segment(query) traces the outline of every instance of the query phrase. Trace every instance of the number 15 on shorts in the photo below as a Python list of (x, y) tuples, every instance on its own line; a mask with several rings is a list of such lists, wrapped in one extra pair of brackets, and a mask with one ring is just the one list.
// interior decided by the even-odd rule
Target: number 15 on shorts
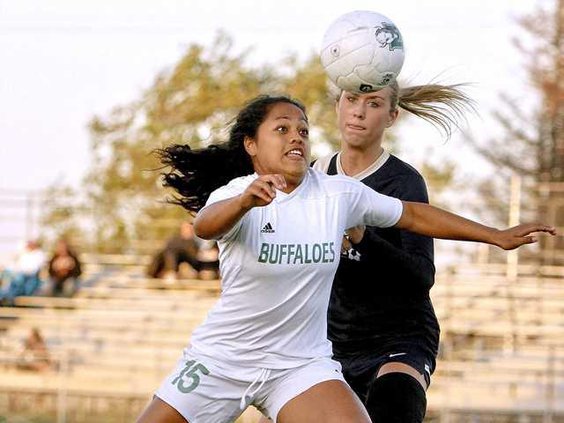
[(190, 360), (186, 362), (186, 366), (182, 369), (178, 376), (173, 379), (172, 384), (176, 386), (179, 391), (183, 393), (188, 393), (194, 390), (199, 385), (200, 381), (200, 375), (197, 373), (200, 373), (207, 376), (210, 372), (206, 367), (200, 363), (198, 363), (194, 360)]

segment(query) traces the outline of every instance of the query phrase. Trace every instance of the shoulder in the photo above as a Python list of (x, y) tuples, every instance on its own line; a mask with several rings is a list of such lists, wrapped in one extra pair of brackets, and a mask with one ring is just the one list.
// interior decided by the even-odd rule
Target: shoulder
[(404, 161), (391, 154), (388, 160), (383, 167), (380, 178), (396, 180), (400, 184), (415, 184), (419, 186), (426, 186), (425, 181), (422, 175), (416, 168)]
[(231, 188), (238, 188), (243, 187), (245, 188), (253, 182), (253, 181), (259, 176), (255, 173), (247, 175), (238, 177), (237, 177), (233, 179), (224, 186), (224, 187)]
[(312, 184), (317, 186), (325, 192), (331, 194), (350, 192), (362, 190), (364, 186), (361, 182), (349, 176), (337, 174), (338, 175), (328, 175), (325, 173), (314, 168), (310, 168), (308, 172)]
[(216, 189), (214, 192), (242, 192), (257, 178), (257, 174), (244, 175), (246, 176), (237, 177), (233, 179), (226, 184)]
[(420, 172), (411, 165), (395, 156), (391, 155), (378, 178), (383, 191), (387, 194), (404, 200), (415, 201), (428, 201), (426, 182)]
[(397, 156), (391, 155), (390, 156), (386, 164), (387, 168), (392, 170), (399, 176), (406, 178), (411, 178), (424, 180), (422, 176), (418, 170), (410, 164), (400, 159)]
[(257, 177), (256, 173), (249, 175), (238, 177), (233, 179), (226, 184), (214, 190), (210, 195), (206, 203), (206, 206), (212, 203), (232, 197), (241, 194)]
[(334, 157), (339, 153), (332, 153), (325, 156), (319, 158), (312, 163), (312, 167), (317, 170), (326, 174), (330, 164), (330, 163), (333, 157)]

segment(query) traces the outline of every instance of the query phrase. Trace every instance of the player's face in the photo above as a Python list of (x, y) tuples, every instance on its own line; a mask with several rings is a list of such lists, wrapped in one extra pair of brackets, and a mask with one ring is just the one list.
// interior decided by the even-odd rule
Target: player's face
[(391, 88), (387, 87), (375, 92), (359, 94), (343, 91), (336, 105), (338, 123), (343, 143), (349, 146), (360, 148), (373, 146), (375, 144), (380, 146), (385, 129), (393, 124), (398, 114), (397, 109), (392, 111), (390, 98), (391, 92)]
[(281, 102), (273, 105), (258, 129), (255, 139), (245, 139), (245, 146), (253, 161), (255, 171), (259, 174), (271, 174), (276, 173), (284, 175), (289, 186), (293, 188), (301, 182), (309, 165), (310, 159), (309, 126), (305, 115), (297, 106), (285, 102)]

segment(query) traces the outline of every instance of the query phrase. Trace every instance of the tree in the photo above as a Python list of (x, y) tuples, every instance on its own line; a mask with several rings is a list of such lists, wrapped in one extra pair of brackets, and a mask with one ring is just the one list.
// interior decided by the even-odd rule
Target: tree
[[(564, 47), (563, 43), (564, 7), (564, 0), (553, 0), (553, 9), (539, 7), (535, 13), (520, 19), (519, 24), (524, 30), (521, 34), (521, 38), (514, 40), (515, 45), (527, 60), (525, 67), (528, 79), (533, 91), (538, 97), (538, 107), (533, 108), (530, 100), (523, 106), (506, 94), (500, 96), (505, 108), (494, 113), (495, 117), (505, 132), (504, 137), (489, 139), (483, 143), (473, 138), (468, 139), (480, 155), (502, 172), (506, 177), (501, 185), (499, 179), (482, 183), (481, 188), (482, 195), (493, 203), (498, 199), (507, 204), (507, 195), (503, 195), (500, 190), (507, 192), (507, 173), (519, 174), (523, 179), (523, 216), (528, 219), (553, 218), (555, 225), (564, 226), (563, 213), (556, 210), (564, 211), (562, 204), (564, 176)], [(543, 249), (555, 249), (554, 239), (542, 244)], [(507, 216), (507, 211), (498, 204), (497, 210), (501, 211), (500, 216)]]
[[(179, 221), (189, 216), (181, 208), (167, 204), (164, 200), (166, 196), (159, 179), (159, 163), (152, 151), (171, 143), (189, 143), (193, 149), (227, 136), (222, 129), (246, 101), (260, 93), (284, 92), (296, 97), (306, 104), (311, 121), (317, 123), (314, 130), (319, 139), (336, 140), (332, 103), (328, 99), (323, 71), (316, 53), (300, 65), (295, 57), (288, 57), (275, 69), (269, 65), (254, 69), (245, 65), (248, 51), (238, 55), (233, 53), (233, 42), (226, 34), (220, 33), (209, 48), (192, 44), (171, 70), (166, 70), (157, 76), (152, 86), (135, 101), (115, 108), (107, 117), (94, 116), (89, 125), (92, 141), (92, 163), (82, 186), (83, 195), (82, 204), (74, 210), (83, 216), (82, 221), (87, 220), (92, 243), (98, 251), (107, 252), (148, 251), (157, 247), (154, 240), (161, 240), (176, 230)], [(69, 210), (54, 210), (47, 207), (44, 223), (57, 223)], [(73, 196), (65, 190), (65, 196)]]

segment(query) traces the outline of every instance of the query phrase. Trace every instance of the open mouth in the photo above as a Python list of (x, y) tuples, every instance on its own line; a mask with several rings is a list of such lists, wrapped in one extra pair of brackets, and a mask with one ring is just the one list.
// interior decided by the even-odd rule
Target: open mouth
[(302, 158), (304, 157), (304, 153), (303, 150), (299, 149), (292, 149), (286, 153), (287, 156), (292, 157), (298, 158)]

